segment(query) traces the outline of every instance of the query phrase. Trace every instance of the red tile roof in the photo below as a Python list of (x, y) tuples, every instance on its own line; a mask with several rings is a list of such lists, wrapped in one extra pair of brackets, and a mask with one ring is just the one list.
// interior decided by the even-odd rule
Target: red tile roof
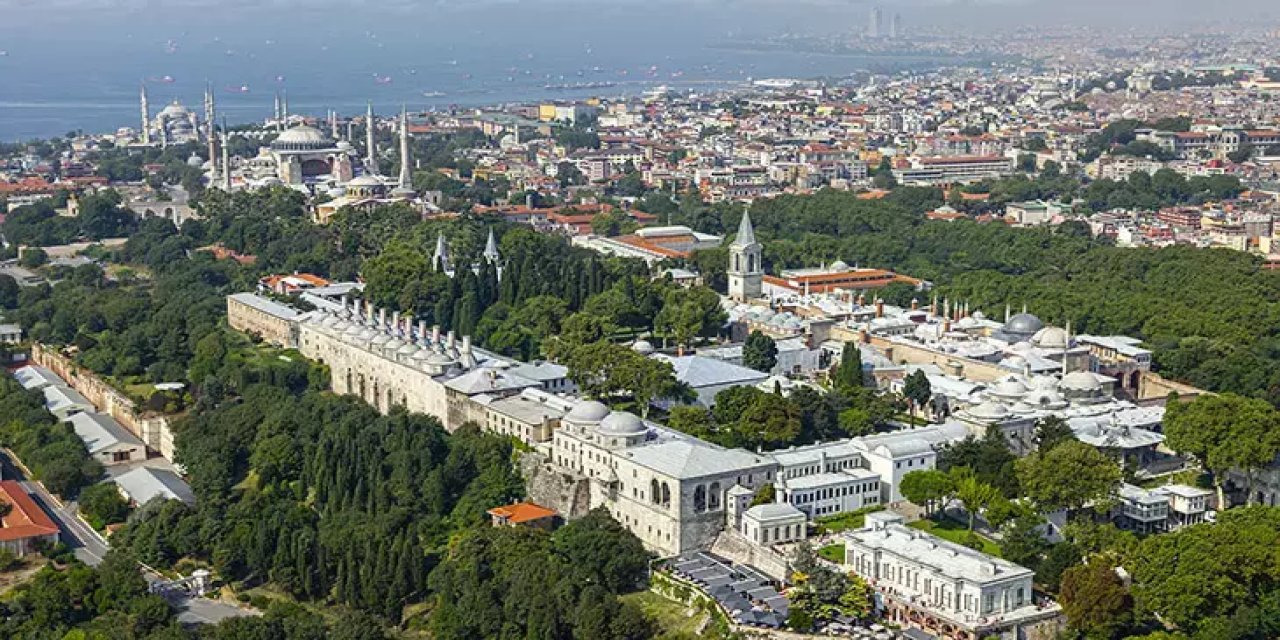
[(505, 520), (510, 523), (517, 524), (557, 516), (557, 511), (527, 502), (497, 507), (489, 510), (488, 514)]
[(0, 541), (10, 541), (55, 534), (60, 531), (51, 519), (34, 501), (16, 480), (0, 481), (0, 501), (13, 506), (0, 521)]

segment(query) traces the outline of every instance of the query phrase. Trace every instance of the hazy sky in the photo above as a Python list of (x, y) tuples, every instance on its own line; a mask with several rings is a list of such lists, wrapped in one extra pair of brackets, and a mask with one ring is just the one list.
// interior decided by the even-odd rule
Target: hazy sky
[[(87, 26), (102, 19), (153, 23), (159, 26), (215, 11), (237, 20), (255, 20), (290, 13), (305, 19), (377, 20), (405, 14), (429, 15), (447, 20), (494, 20), (494, 12), (555, 14), (576, 20), (613, 17), (617, 14), (660, 12), (674, 20), (691, 19), (710, 27), (753, 28), (781, 22), (798, 27), (820, 27), (847, 15), (853, 21), (873, 3), (869, 0), (0, 0), (6, 20), (0, 20), (0, 33), (9, 28), (51, 28), (81, 24)], [(1280, 0), (978, 0), (881, 0), (874, 2), (889, 11), (899, 11), (916, 23), (985, 22), (1047, 22), (1064, 19), (1099, 21), (1113, 20), (1187, 23), (1201, 18), (1233, 19), (1254, 24), (1280, 18)]]

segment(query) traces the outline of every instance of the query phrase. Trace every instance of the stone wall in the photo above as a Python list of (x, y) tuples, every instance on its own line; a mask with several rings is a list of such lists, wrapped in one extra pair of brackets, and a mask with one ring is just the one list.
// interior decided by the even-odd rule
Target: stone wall
[(557, 510), (564, 519), (571, 519), (581, 517), (591, 510), (590, 487), (587, 479), (556, 468), (551, 465), (544, 454), (537, 452), (528, 452), (521, 455), (519, 462), (519, 468), (526, 485), (526, 491), (529, 499), (540, 505)]
[(1164, 378), (1158, 374), (1150, 371), (1144, 371), (1140, 377), (1137, 401), (1164, 401), (1171, 392), (1177, 392), (1181, 401), (1186, 402), (1198, 396), (1209, 393), (1201, 389), (1182, 383)]
[(732, 529), (725, 529), (716, 538), (711, 548), (712, 553), (738, 564), (752, 565), (770, 577), (783, 583), (788, 583), (790, 576), (790, 562), (784, 555), (772, 549), (753, 543), (739, 532)]
[(91, 371), (79, 365), (53, 348), (36, 343), (32, 348), (32, 358), (34, 362), (56, 373), (73, 388), (94, 404), (99, 413), (109, 415), (143, 441), (149, 448), (172, 462), (174, 454), (173, 438), (168, 417), (161, 415), (147, 414), (139, 409), (134, 401), (122, 392), (114, 388)]

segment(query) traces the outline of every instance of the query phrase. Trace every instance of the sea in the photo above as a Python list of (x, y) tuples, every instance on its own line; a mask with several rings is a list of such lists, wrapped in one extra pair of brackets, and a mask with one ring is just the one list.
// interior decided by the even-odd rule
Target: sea
[(367, 102), (383, 115), (406, 107), (412, 111), (553, 99), (632, 96), (659, 85), (704, 91), (741, 85), (762, 78), (839, 78), (862, 72), (928, 68), (949, 63), (937, 57), (833, 55), (756, 49), (749, 45), (753, 33), (768, 34), (770, 25), (736, 23), (709, 12), (669, 11), (620, 12), (573, 5), (571, 10), (537, 11), (526, 4), (490, 5), (486, 11), (406, 7), (390, 12), (374, 2), (307, 10), (244, 2), (228, 4), (230, 11), (151, 2), (134, 11), (99, 11), (76, 15), (45, 15), (32, 8), (18, 20), (0, 20), (0, 141), (10, 142), (59, 136), (74, 131), (103, 133), (136, 126), (140, 119), (139, 92), (146, 85), (152, 115), (175, 99), (199, 114), (206, 85), (214, 88), (219, 113), (232, 124), (259, 121), (272, 115), (275, 94), (285, 95), (291, 113), (323, 117), (330, 109), (347, 116), (364, 112)]

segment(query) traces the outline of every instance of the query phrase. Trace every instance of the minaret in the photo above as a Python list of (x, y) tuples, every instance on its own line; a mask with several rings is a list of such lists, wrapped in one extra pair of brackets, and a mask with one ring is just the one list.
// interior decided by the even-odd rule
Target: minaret
[(412, 191), (412, 170), (410, 166), (410, 151), (407, 115), (407, 111), (402, 106), (402, 112), (400, 120), (400, 171), (398, 183), (398, 189), (402, 191)]
[(289, 112), (287, 93), (287, 91), (282, 91), (282, 128), (288, 128)]
[(282, 108), (280, 94), (277, 92), (274, 97), (274, 113), (273, 120), (274, 118), (277, 132), (281, 131), (282, 113), (283, 113)]
[(338, 116), (336, 111), (330, 110), (330, 120), (331, 136), (335, 141), (340, 139), (338, 120)]
[(217, 144), (216, 119), (216, 107), (214, 93), (211, 84), (207, 83), (205, 95), (205, 106), (206, 134), (208, 149), (208, 157), (211, 169), (211, 178), (210, 183), (212, 184), (216, 176), (218, 168), (216, 145)]
[(374, 116), (372, 102), (368, 103), (366, 118), (366, 174), (375, 175), (378, 173), (377, 168), (374, 129)]
[(748, 211), (744, 210), (737, 235), (730, 247), (730, 262), (728, 272), (729, 296), (735, 300), (742, 301), (759, 298), (763, 293), (762, 245), (756, 241), (753, 228)]
[(222, 172), (223, 188), (225, 192), (230, 193), (231, 189), (231, 175), (230, 166), (228, 137), (226, 124), (224, 119), (222, 137)]
[(140, 86), (141, 129), (141, 137), (143, 145), (147, 145), (151, 144), (150, 129), (149, 101), (145, 83)]

